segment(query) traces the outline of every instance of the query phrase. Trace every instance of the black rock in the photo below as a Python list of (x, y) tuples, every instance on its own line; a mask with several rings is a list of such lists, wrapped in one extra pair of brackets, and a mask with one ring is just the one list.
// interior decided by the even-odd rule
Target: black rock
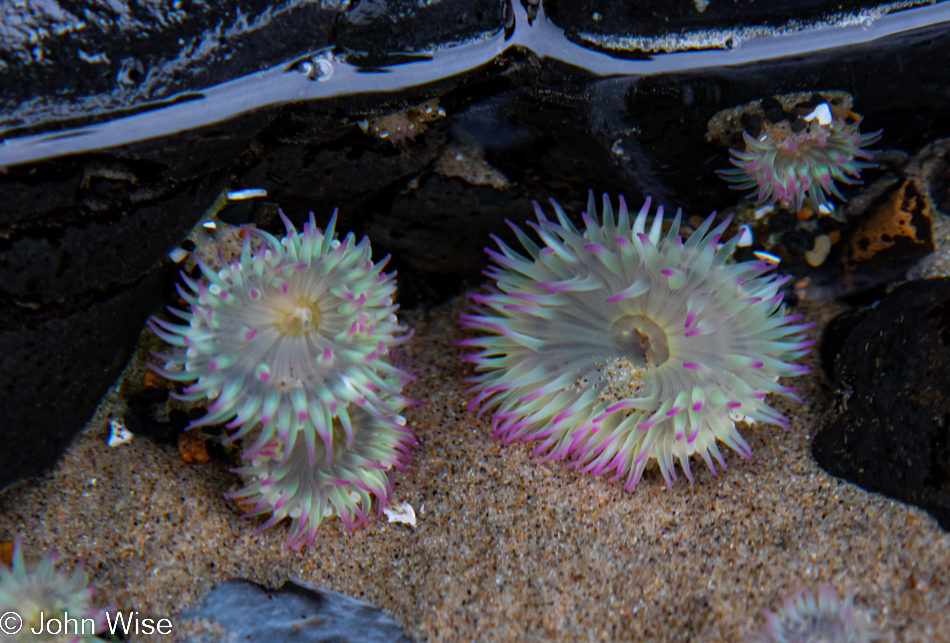
[(827, 21), (833, 24), (843, 17), (879, 8), (879, 0), (844, 0), (832, 3), (821, 0), (771, 0), (767, 2), (742, 1), (722, 2), (695, 0), (568, 0), (547, 0), (544, 4), (547, 12), (553, 22), (564, 29), (571, 40), (598, 48), (617, 50), (623, 38), (639, 38), (671, 41), (670, 34), (680, 34), (682, 39), (693, 32), (697, 41), (705, 41), (705, 46), (722, 46), (737, 47), (741, 45), (739, 33), (729, 39), (730, 32), (738, 32), (742, 27), (756, 27), (778, 29)]
[(813, 455), (825, 470), (862, 487), (920, 507), (931, 513), (945, 530), (950, 530), (950, 277), (911, 282), (898, 287), (856, 325), (844, 341), (836, 360), (835, 377), (839, 388), (837, 404), (826, 425), (814, 436)]
[(0, 326), (0, 401), (4, 416), (0, 424), (0, 487), (21, 477), (41, 473), (56, 461), (76, 431), (86, 423), (93, 413), (102, 395), (122, 370), (134, 346), (145, 319), (161, 292), (159, 275), (150, 275), (116, 293), (98, 293), (73, 307), (51, 306), (38, 311), (23, 311), (15, 325)]
[(185, 155), (174, 146), (163, 150), (165, 162), (137, 154), (134, 158), (90, 156), (34, 166), (18, 166), (0, 174), (0, 201), (4, 206), (0, 229), (0, 405), (7, 410), (0, 428), (0, 487), (20, 477), (37, 474), (53, 466), (72, 436), (89, 420), (103, 394), (121, 372), (132, 351), (148, 315), (161, 307), (170, 271), (165, 256), (185, 236), (225, 185), (216, 167), (201, 152)]
[(412, 52), (476, 37), (503, 28), (507, 14), (505, 0), (448, 0), (434, 3), (405, 0), (346, 2), (309, 2), (258, 0), (170, 3), (165, 0), (148, 0), (84, 3), (44, 0), (38, 8), (32, 3), (8, 3), (0, 29), (0, 135), (6, 130), (48, 129), (50, 122), (101, 115), (109, 111), (133, 109), (160, 101), (183, 100), (209, 86), (281, 64), (333, 44), (341, 55), (350, 52), (372, 65), (387, 61), (393, 52)]
[(819, 349), (820, 364), (825, 375), (829, 381), (836, 382), (835, 370), (838, 357), (846, 340), (861, 321), (863, 321), (870, 311), (864, 308), (856, 308), (841, 313), (833, 318), (824, 329), (822, 333)]
[(199, 607), (182, 613), (178, 618), (194, 620), (196, 624), (206, 623), (204, 630), (181, 639), (186, 643), (199, 643), (224, 640), (263, 641), (270, 643), (287, 643), (301, 641), (332, 641), (336, 643), (412, 643), (399, 626), (387, 613), (369, 604), (342, 594), (300, 581), (289, 581), (276, 590), (268, 590), (246, 580), (232, 580), (216, 587), (207, 594)]

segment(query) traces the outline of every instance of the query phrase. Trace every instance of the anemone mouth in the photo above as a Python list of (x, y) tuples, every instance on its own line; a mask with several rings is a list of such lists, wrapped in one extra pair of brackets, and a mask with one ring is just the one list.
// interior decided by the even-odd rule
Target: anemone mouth
[(644, 314), (629, 314), (619, 318), (610, 326), (609, 357), (598, 359), (580, 375), (574, 385), (575, 391), (583, 391), (592, 388), (596, 390), (598, 400), (610, 403), (641, 397), (654, 387), (650, 384), (654, 371), (670, 359), (670, 350), (667, 335), (661, 326)]
[(670, 356), (669, 342), (665, 331), (661, 326), (645, 315), (639, 314), (631, 314), (619, 318), (612, 325), (610, 331), (612, 343), (620, 359), (628, 361), (632, 364), (644, 370), (659, 367), (669, 360)]
[(309, 301), (303, 298), (295, 298), (274, 307), (273, 316), (273, 324), (276, 330), (283, 336), (296, 337), (318, 330), (321, 314), (317, 301)]

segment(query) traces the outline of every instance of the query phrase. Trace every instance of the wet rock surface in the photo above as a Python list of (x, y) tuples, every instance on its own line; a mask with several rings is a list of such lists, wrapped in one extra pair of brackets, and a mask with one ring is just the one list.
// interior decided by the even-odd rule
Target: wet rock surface
[[(898, 287), (860, 320), (846, 336), (836, 358), (834, 371), (839, 393), (835, 410), (813, 440), (813, 454), (822, 468), (862, 487), (919, 506), (932, 514), (944, 529), (950, 530), (950, 277), (911, 282)], [(838, 325), (846, 329), (853, 322)]]
[(97, 115), (111, 110), (130, 109), (154, 101), (187, 99), (187, 93), (287, 62), (334, 44), (342, 55), (349, 52), (369, 65), (388, 61), (391, 53), (416, 52), (448, 43), (467, 40), (502, 28), (508, 12), (505, 0), (449, 0), (421, 3), (409, 0), (348, 2), (343, 0), (321, 2), (250, 0), (216, 2), (168, 0), (72, 3), (47, 0), (41, 3), (14, 3), (5, 9), (0, 38), (0, 133), (13, 128), (48, 128), (49, 122)]
[(191, 632), (180, 639), (187, 643), (240, 640), (280, 643), (300, 641), (322, 641), (338, 643), (413, 643), (386, 612), (360, 600), (301, 581), (289, 581), (276, 590), (268, 590), (245, 580), (232, 580), (216, 587), (206, 595), (199, 607), (179, 615), (185, 620), (185, 630)]
[[(765, 3), (746, 0), (735, 2), (718, 2), (714, 0), (644, 0), (633, 3), (622, 0), (550, 0), (544, 5), (553, 22), (565, 29), (572, 40), (608, 50), (618, 55), (643, 56), (641, 52), (629, 51), (634, 47), (653, 47), (657, 51), (713, 47), (735, 48), (741, 46), (742, 28), (781, 29), (823, 22), (834, 23), (846, 16), (867, 12), (872, 16), (881, 3), (874, 0), (848, 0), (832, 3), (821, 0), (775, 0)], [(689, 32), (697, 32), (692, 38), (683, 38)]]

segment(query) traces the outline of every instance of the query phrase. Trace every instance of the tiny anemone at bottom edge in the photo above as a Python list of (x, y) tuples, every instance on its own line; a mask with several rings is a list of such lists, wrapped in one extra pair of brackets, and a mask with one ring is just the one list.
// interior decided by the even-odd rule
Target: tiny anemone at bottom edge
[[(9, 567), (0, 562), (0, 614), (3, 618), (0, 641), (8, 642), (44, 640), (44, 636), (37, 636), (31, 632), (43, 630), (43, 621), (51, 625), (50, 621), (64, 621), (64, 614), (75, 621), (76, 635), (71, 631), (60, 636), (50, 635), (46, 640), (68, 640), (74, 643), (90, 643), (103, 640), (94, 634), (105, 631), (107, 623), (107, 608), (93, 608), (90, 601), (95, 589), (89, 586), (88, 574), (79, 567), (71, 574), (55, 569), (56, 553), (51, 550), (32, 567), (25, 564), (21, 541), (18, 537), (14, 542), (11, 563)], [(17, 622), (21, 625), (19, 631), (13, 631)], [(12, 616), (19, 621), (7, 621)]]
[(806, 589), (802, 589), (787, 598), (776, 612), (765, 612), (767, 622), (764, 628), (749, 635), (743, 640), (747, 643), (871, 643), (879, 638), (872, 626), (868, 613), (855, 607), (853, 594), (849, 592), (843, 601), (835, 588), (826, 584), (819, 584), (817, 596)]
[(541, 241), (540, 245), (510, 223), (527, 256), (515, 251), (495, 237), (501, 252), (485, 249), (494, 262), (485, 273), (495, 282), (486, 294), (472, 294), (476, 311), (461, 318), (462, 326), (478, 334), (458, 343), (478, 350), (462, 357), (475, 364), (470, 409), (493, 410), (493, 433), (504, 442), (538, 440), (533, 452), (545, 460), (562, 459), (596, 476), (609, 471), (633, 490), (649, 463), (655, 460), (668, 487), (676, 477), (675, 458), (691, 482), (689, 457), (697, 453), (716, 474), (715, 462), (727, 466), (716, 444), (720, 441), (748, 459), (752, 451), (736, 429), (736, 421), (767, 423), (787, 427), (787, 419), (765, 402), (769, 393), (797, 399), (793, 388), (779, 384), (779, 378), (807, 373), (808, 367), (794, 363), (814, 342), (804, 333), (813, 324), (795, 324), (802, 316), (786, 314), (780, 287), (791, 278), (768, 273), (773, 267), (765, 261), (728, 263), (739, 237), (719, 245), (729, 220), (713, 228), (715, 212), (684, 242), (680, 234), (681, 212), (664, 234), (662, 206), (647, 226), (651, 199), (631, 218), (621, 196), (618, 215), (604, 194), (602, 220), (597, 220), (596, 204), (591, 191), (582, 231), (577, 229), (560, 206), (552, 200), (557, 222), (548, 220), (536, 202), (537, 223), (528, 222)]

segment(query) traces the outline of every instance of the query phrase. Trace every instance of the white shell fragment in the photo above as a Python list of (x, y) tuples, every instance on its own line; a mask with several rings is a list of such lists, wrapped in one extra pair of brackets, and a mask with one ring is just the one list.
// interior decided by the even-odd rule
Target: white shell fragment
[(833, 245), (831, 239), (828, 235), (822, 235), (814, 238), (814, 248), (805, 253), (806, 260), (808, 264), (814, 267), (822, 265), (827, 258)]
[(832, 115), (828, 103), (821, 103), (809, 114), (803, 117), (805, 121), (811, 121), (817, 119), (820, 125), (829, 125), (832, 121)]
[(416, 514), (413, 507), (407, 502), (403, 502), (390, 508), (388, 507), (383, 509), (389, 523), (394, 523), (394, 522), (407, 524), (414, 528), (416, 525)]
[(169, 258), (175, 263), (179, 263), (185, 259), (188, 255), (188, 251), (184, 250), (185, 249), (179, 247), (174, 249), (168, 253)]
[(737, 247), (748, 247), (752, 245), (753, 241), (753, 236), (751, 228), (748, 224), (742, 224), (739, 228), (739, 239), (737, 243)]
[(265, 197), (267, 196), (267, 190), (262, 188), (250, 188), (241, 190), (229, 191), (227, 193), (227, 199), (230, 201), (237, 201)]
[(109, 421), (110, 429), (110, 434), (107, 442), (108, 446), (114, 448), (127, 443), (131, 442), (134, 437), (133, 433), (127, 429), (121, 419), (114, 419)]
[(761, 260), (773, 265), (778, 265), (782, 259), (777, 255), (762, 251), (754, 251), (753, 254), (755, 257)]

